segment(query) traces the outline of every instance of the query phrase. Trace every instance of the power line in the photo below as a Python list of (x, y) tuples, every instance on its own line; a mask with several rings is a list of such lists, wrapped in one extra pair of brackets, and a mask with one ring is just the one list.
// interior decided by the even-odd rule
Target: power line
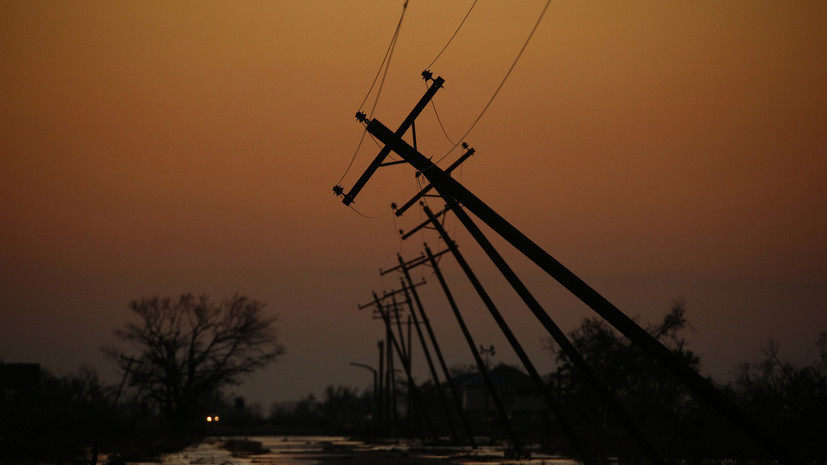
[[(480, 113), (462, 137), (457, 140), (461, 141), (464, 140), (480, 120), (487, 110), (502, 88), (512, 72), (542, 20), (552, 0), (547, 0), (547, 1), (524, 43), (507, 72), (495, 91)], [(447, 157), (455, 150), (459, 143), (455, 143), (453, 147), (444, 155), (433, 164), (437, 164)]]
[[(453, 141), (450, 137), (447, 132), (437, 111), (434, 100), (431, 100), (431, 105), (433, 109), (437, 120), (440, 126), (442, 131), (449, 143), (455, 147), (459, 144)], [(425, 84), (427, 88), (427, 80)]]
[[(380, 64), (380, 66), (363, 100), (358, 109), (360, 113), (373, 89), (380, 74), (382, 74), (382, 78), (371, 112), (372, 116), (378, 102), (384, 83), (398, 36), (407, 10), (408, 0), (403, 3), (403, 9), (391, 40)], [(336, 185), (338, 186), (350, 170), (361, 147), (367, 132), (365, 128), (363, 131), (356, 149), (345, 171)], [(382, 72), (383, 67), (385, 71), (383, 75)]]
[(397, 42), (398, 36), (405, 14), (407, 6), (407, 0), (403, 8), (403, 12), (401, 16), (394, 35), (392, 39), (390, 48), (388, 53), (384, 71), (374, 103), (368, 116), (370, 118), (373, 114), (377, 105), (386, 79), (394, 49)]
[[(460, 23), (454, 32), (444, 46), (437, 55), (425, 69), (428, 70), (432, 67), (449, 46), (464, 24), (477, 3), (478, 0), (474, 0)], [(448, 134), (437, 111), (434, 101), (432, 99), (431, 104), (437, 120), (440, 126), (442, 131), (449, 143), (455, 147), (459, 144), (454, 142)], [(427, 76), (430, 74), (423, 73), (423, 76)], [(426, 79), (426, 88), (427, 86), (427, 77)]]
[(464, 17), (457, 28), (453, 34), (442, 49), (433, 60), (425, 69), (430, 69), (448, 47), (459, 31), (462, 27), (465, 22), (476, 4), (478, 0), (474, 0), (474, 1)]
[(360, 212), (353, 207), (353, 205), (348, 205), (351, 209), (359, 215), (365, 218), (372, 219), (380, 218), (380, 217), (384, 216), (384, 214), (380, 214), (373, 216), (368, 215), (361, 212)]
[[(379, 68), (368, 91), (359, 107), (358, 111), (361, 111), (376, 83), (376, 81), (381, 73), (382, 69), (385, 68), (385, 75), (387, 72), (386, 62), (389, 63), (400, 29), (405, 16), (408, 4), (408, 0), (403, 4), (403, 9), (392, 37)], [(381, 93), (381, 83), (380, 85), (380, 89), (378, 93)], [(383, 80), (384, 82), (384, 75)], [(377, 99), (378, 101), (378, 94)]]

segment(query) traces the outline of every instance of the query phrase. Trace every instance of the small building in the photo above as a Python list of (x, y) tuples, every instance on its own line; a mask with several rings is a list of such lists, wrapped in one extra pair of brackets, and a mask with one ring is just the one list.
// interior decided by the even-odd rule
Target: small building
[[(535, 385), (529, 375), (515, 367), (503, 364), (489, 370), (489, 376), (508, 415), (513, 418), (527, 418), (539, 415), (546, 409), (546, 405), (538, 393)], [(486, 418), (497, 415), (496, 407), (485, 381), (481, 374), (477, 373), (459, 375), (454, 380), (461, 393), (463, 410), (472, 418)]]

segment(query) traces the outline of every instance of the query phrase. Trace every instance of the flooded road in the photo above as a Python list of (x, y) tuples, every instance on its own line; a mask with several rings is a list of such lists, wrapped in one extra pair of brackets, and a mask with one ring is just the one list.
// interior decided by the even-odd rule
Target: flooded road
[(530, 459), (524, 458), (519, 460), (506, 458), (502, 447), (482, 447), (475, 449), (467, 447), (434, 446), (424, 447), (417, 441), (402, 441), (384, 444), (367, 443), (339, 436), (251, 436), (244, 439), (260, 444), (266, 452), (253, 454), (232, 453), (224, 448), (227, 439), (219, 437), (209, 437), (196, 445), (176, 453), (163, 456), (160, 461), (164, 465), (313, 465), (367, 464), (380, 465), (392, 464), (421, 465), (455, 464), (470, 465), (482, 464), (491, 465), (521, 464), (526, 465), (576, 465), (576, 461), (560, 457), (536, 454)]

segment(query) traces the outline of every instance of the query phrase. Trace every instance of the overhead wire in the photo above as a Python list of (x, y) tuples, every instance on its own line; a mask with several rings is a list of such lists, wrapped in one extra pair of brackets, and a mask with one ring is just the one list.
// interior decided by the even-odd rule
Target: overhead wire
[(384, 148), (384, 145), (378, 141), (376, 137), (372, 134), (370, 134), (371, 139), (377, 147), (381, 149)]
[[(434, 166), (450, 155), (476, 126), (488, 109), (510, 76), (542, 20), (552, 0), (547, 0), (538, 18), (517, 55), (500, 83), (482, 110), (462, 137), (455, 143), (449, 136), (443, 124), (433, 101), (431, 103), (440, 126), (445, 136), (453, 146), (449, 151), (434, 163)], [(380, 74), (382, 76), (369, 116), (372, 117), (378, 103), (388, 72), (395, 47), (408, 6), (408, 0), (403, 3), (403, 9), (391, 40), (378, 70), (365, 97), (360, 105), (359, 110), (361, 112), (375, 86)], [(446, 44), (428, 66), (429, 69), (440, 57), (454, 39), (474, 8), (478, 0), (475, 0)], [(367, 133), (366, 127), (360, 138), (359, 142), (347, 168), (337, 184), (341, 183), (351, 168)], [(370, 216), (361, 213), (351, 205), (350, 208), (358, 214), (367, 218), (377, 218), (383, 215)]]
[[(434, 111), (434, 113), (441, 129), (446, 138), (449, 142), (451, 144), (455, 147), (459, 144), (455, 143), (448, 134), (445, 128), (437, 110), (435, 104), (434, 99), (431, 99), (430, 103)], [(428, 86), (427, 81), (425, 84), (427, 89)]]
[[(406, 13), (409, 0), (405, 0), (401, 14), (391, 40), (381, 62), (372, 82), (363, 100), (358, 109), (358, 112), (361, 112), (376, 84), (378, 77), (382, 74), (382, 78), (370, 114), (371, 117), (378, 103), (390, 63), (402, 23)], [(367, 127), (363, 131), (353, 155), (345, 171), (339, 180), (336, 185), (340, 184), (351, 168), (367, 134)], [(386, 70), (382, 73), (383, 67)]]
[[(451, 36), (443, 47), (433, 60), (428, 65), (425, 69), (429, 70), (437, 61), (448, 48), (463, 26), (479, 0), (474, 0), (461, 21)], [(433, 98), (430, 103), (438, 123), (444, 135), (449, 143), (453, 145), (452, 150), (458, 146), (461, 142), (455, 142), (449, 135), (439, 115)], [(422, 188), (419, 177), (417, 177), (417, 184), (420, 191)], [(423, 202), (427, 207), (427, 198), (423, 196)], [(438, 236), (437, 244), (441, 241), (442, 237)], [(437, 264), (441, 257), (442, 256), (436, 258)], [(425, 83), (427, 89), (427, 79)]]
[(443, 53), (448, 47), (456, 36), (464, 24), (476, 4), (478, 0), (474, 0), (471, 6), (457, 28), (442, 49), (432, 61), (425, 69), (430, 69), (440, 57)]
[[(385, 63), (384, 71), (374, 103), (368, 116), (368, 118), (372, 117), (379, 100), (389, 69), (392, 57), (404, 17), (407, 10), (408, 0), (406, 0), (403, 6), (403, 10), (391, 41), (388, 51), (386, 54), (387, 63)], [(360, 106), (360, 112), (363, 107)]]
[(349, 208), (364, 218), (373, 219), (379, 218), (385, 215), (386, 214), (380, 214), (373, 216), (362, 213), (355, 209), (352, 204), (347, 206), (349, 207)]
[[(500, 83), (482, 110), (465, 133), (459, 140), (460, 141), (464, 140), (482, 118), (500, 91), (511, 74), (541, 22), (552, 0), (547, 0), (539, 16), (520, 50)], [(433, 164), (436, 165), (447, 157), (460, 145), (457, 141), (449, 151)]]
[[(437, 55), (425, 69), (429, 70), (447, 49), (459, 32), (477, 3), (478, 0), (474, 0), (463, 18), (449, 39)], [(454, 145), (454, 147), (458, 144), (453, 141), (447, 132), (436, 108), (435, 103), (432, 98), (431, 103), (434, 113), (443, 133), (450, 144)], [(425, 84), (428, 88), (427, 80), (426, 80)]]

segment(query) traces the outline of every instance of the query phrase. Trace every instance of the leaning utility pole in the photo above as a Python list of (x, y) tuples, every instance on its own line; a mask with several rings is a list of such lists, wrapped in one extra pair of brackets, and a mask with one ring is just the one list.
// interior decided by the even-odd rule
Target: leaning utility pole
[(459, 444), (459, 439), (455, 428), (453, 422), (448, 404), (442, 391), (440, 381), (438, 376), (429, 350), (422, 332), (410, 294), (414, 294), (418, 303), (418, 295), (412, 285), (409, 294), (407, 285), (402, 278), (400, 278), (401, 288), (404, 292), (406, 302), (410, 311), (410, 316), (412, 319), (412, 323), (416, 331), (422, 349), (441, 405), (446, 417), (450, 432), (455, 444)]
[(430, 264), (445, 294), (456, 320), (473, 356), (478, 369), (502, 422), (505, 427), (515, 453), (518, 455), (522, 452), (522, 445), (514, 430), (510, 419), (486, 365), (469, 330), (443, 275), (442, 274), (434, 255), (425, 243), (425, 250)]
[[(410, 270), (426, 263), (426, 258), (422, 256), (407, 262), (402, 258), (400, 254), (397, 254), (399, 265), (388, 270), (380, 271), (380, 274), (386, 274), (397, 269), (401, 270), (409, 286), (420, 315), (422, 321), (425, 327), (444, 375), (446, 379), (446, 383), (450, 389), (455, 406), (467, 434), (472, 447), (476, 447), (472, 429), (463, 409), (461, 404), (461, 400), (452, 377), (449, 369), (444, 359), (441, 349), (417, 291), (416, 290), (410, 275)], [(441, 387), (434, 371), (433, 375), (441, 400), (443, 396)], [(454, 430), (450, 412), (446, 404), (445, 408), (452, 431)], [(437, 255), (449, 252), (446, 250)], [(469, 153), (474, 153), (472, 148)], [(430, 355), (425, 356), (430, 360)], [(423, 340), (423, 348), (425, 348), (425, 344)], [(414, 312), (412, 305), (411, 312)]]
[[(506, 279), (534, 315), (538, 319), (576, 368), (579, 374), (597, 393), (607, 406), (624, 425), (640, 447), (653, 463), (662, 463), (663, 459), (659, 455), (654, 446), (646, 437), (636, 423), (621, 405), (617, 399), (597, 377), (578, 351), (565, 334), (556, 324), (486, 237), (469, 216), (455, 200), (449, 197), (444, 199), (448, 207), (452, 211)], [(427, 206), (422, 207), (427, 210)]]
[[(554, 399), (545, 383), (507, 323), (494, 303), (445, 229), (427, 206), (423, 204), (423, 209), (427, 216), (428, 220), (437, 231), (447, 245), (455, 259), (476, 291), (503, 334), (527, 371), (539, 394), (545, 401), (557, 419), (563, 430), (569, 438), (578, 456), (582, 458), (586, 465), (591, 465), (595, 463), (579, 436), (567, 421), (558, 402)], [(652, 460), (657, 464), (660, 462)]]
[(360, 309), (374, 305), (384, 321), (390, 341), (401, 361), (407, 377), (410, 387), (408, 395), (413, 397), (415, 403), (421, 411), (427, 427), (430, 432), (432, 437), (435, 437), (435, 431), (429, 417), (427, 410), (422, 402), (412, 374), (411, 366), (408, 359), (405, 355), (402, 347), (397, 339), (393, 334), (391, 321), (388, 312), (384, 307), (378, 295), (373, 291), (374, 301), (368, 304), (360, 305)]
[[(607, 406), (627, 429), (637, 444), (653, 463), (658, 464), (663, 462), (655, 448), (642, 432), (636, 423), (620, 404), (616, 398), (597, 377), (565, 334), (555, 323), (482, 232), (454, 199), (448, 197), (444, 199), (446, 206), (439, 214), (432, 213), (424, 202), (420, 202), (429, 219), (406, 233), (401, 233), (404, 240), (430, 223), (446, 242), (451, 240), (436, 218), (448, 211), (453, 212), (471, 235), (477, 242), (539, 321), (540, 321), (578, 370), (578, 374), (597, 392)], [(575, 447), (587, 463), (593, 460), (574, 429), (563, 416), (562, 410), (541, 381), (537, 385), (546, 401)], [(422, 198), (431, 186), (428, 185), (395, 212), (400, 215), (417, 199)], [(465, 156), (449, 167), (453, 168), (464, 160)], [(466, 154), (474, 152), (471, 148)]]
[(386, 415), (387, 410), (385, 407), (385, 397), (384, 389), (385, 385), (384, 378), (385, 374), (384, 371), (384, 340), (379, 340), (377, 343), (379, 357), (378, 363), (379, 367), (378, 372), (378, 391), (377, 398), (379, 425), (383, 426), (387, 420)]
[[(422, 98), (396, 132), (392, 131), (375, 118), (368, 121), (364, 114), (358, 113), (356, 118), (361, 122), (367, 122), (367, 131), (385, 145), (353, 188), (343, 199), (343, 203), (349, 205), (370, 177), (380, 166), (392, 150), (426, 177), (435, 190), (444, 198), (451, 197), (466, 208), (624, 335), (677, 377), (697, 396), (707, 402), (776, 458), (790, 464), (805, 464), (802, 458), (752, 419), (705, 378), (581, 279), (491, 208), (464, 186), (402, 139), (403, 134), (445, 81), (438, 76)], [(341, 195), (343, 189), (336, 185), (334, 192)]]

